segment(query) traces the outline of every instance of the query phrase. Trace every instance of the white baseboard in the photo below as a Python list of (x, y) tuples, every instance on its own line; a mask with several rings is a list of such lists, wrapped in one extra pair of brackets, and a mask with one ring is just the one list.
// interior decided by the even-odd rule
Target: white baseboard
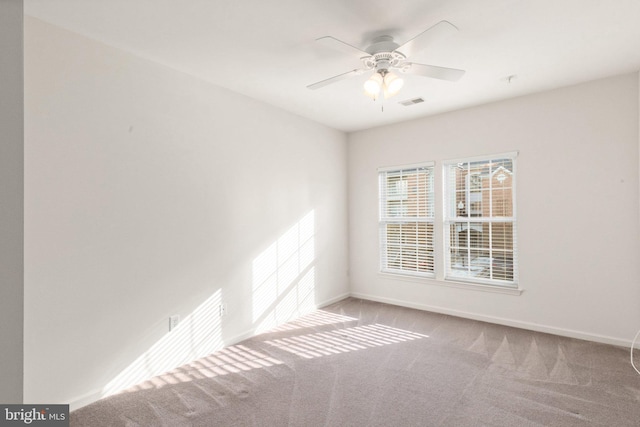
[(316, 304), (316, 309), (319, 309), (335, 303), (345, 299), (351, 296), (352, 296), (352, 294), (348, 292), (335, 297), (330, 299), (320, 304)]
[(70, 406), (69, 410), (71, 412), (96, 401), (103, 397), (102, 389), (96, 389), (86, 394), (71, 400), (69, 404)]
[[(265, 331), (259, 331), (256, 327), (246, 331), (229, 339), (224, 340), (224, 347), (226, 347), (237, 344), (237, 343), (247, 339), (251, 338)], [(347, 298), (352, 295), (347, 292), (319, 303), (314, 304), (311, 308), (311, 310), (317, 310)], [(292, 319), (291, 321), (296, 319)]]
[(573, 338), (601, 343), (630, 348), (631, 344), (631, 340), (617, 338), (551, 326), (486, 315), (429, 305), (396, 299), (360, 293), (350, 293), (351, 297), (378, 302), (444, 314), (481, 321), (546, 333)]

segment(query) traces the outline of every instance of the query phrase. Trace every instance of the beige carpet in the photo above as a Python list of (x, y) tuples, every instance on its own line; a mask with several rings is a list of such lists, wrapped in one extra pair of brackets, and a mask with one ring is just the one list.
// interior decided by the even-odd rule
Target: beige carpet
[(640, 378), (631, 367), (627, 349), (350, 298), (276, 329), (238, 344), (73, 412), (71, 426), (507, 426), (640, 426)]

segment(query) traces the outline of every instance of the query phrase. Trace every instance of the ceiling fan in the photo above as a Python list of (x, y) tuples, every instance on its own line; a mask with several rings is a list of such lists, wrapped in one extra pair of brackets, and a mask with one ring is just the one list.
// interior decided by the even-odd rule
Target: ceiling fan
[(403, 84), (403, 80), (391, 70), (396, 70), (402, 73), (412, 74), (449, 81), (457, 81), (465, 74), (464, 70), (410, 62), (406, 57), (415, 54), (423, 50), (433, 41), (454, 33), (458, 31), (457, 27), (444, 19), (401, 45), (395, 42), (392, 36), (384, 35), (374, 38), (369, 46), (363, 50), (343, 41), (330, 36), (321, 37), (315, 41), (349, 54), (357, 53), (360, 57), (364, 67), (352, 70), (309, 85), (306, 88), (314, 90), (348, 78), (361, 75), (369, 71), (373, 71), (372, 75), (364, 84), (365, 94), (375, 100), (379, 97), (381, 91), (386, 99), (398, 93)]

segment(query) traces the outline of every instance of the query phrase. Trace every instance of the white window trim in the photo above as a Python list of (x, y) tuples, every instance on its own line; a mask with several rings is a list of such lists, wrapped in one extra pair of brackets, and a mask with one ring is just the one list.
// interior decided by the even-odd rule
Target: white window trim
[(507, 286), (500, 286), (485, 284), (464, 282), (452, 280), (443, 281), (432, 278), (421, 276), (399, 275), (399, 274), (383, 272), (382, 271), (377, 273), (382, 278), (390, 280), (399, 280), (408, 282), (452, 288), (503, 294), (516, 296), (520, 295), (524, 292), (523, 288)]
[[(443, 273), (446, 284), (457, 284), (466, 287), (472, 287), (476, 286), (487, 288), (511, 290), (518, 295), (522, 292), (519, 282), (517, 236), (517, 198), (516, 191), (518, 151), (513, 151), (494, 154), (445, 160), (442, 163), (442, 221), (443, 239), (441, 251), (444, 256), (444, 269)], [(448, 176), (448, 166), (460, 163), (468, 163), (491, 160), (501, 158), (513, 159), (512, 204), (513, 217), (486, 218), (480, 217), (465, 217), (464, 220), (470, 222), (502, 222), (507, 221), (513, 223), (513, 241), (514, 249), (513, 254), (514, 258), (513, 265), (513, 281), (503, 282), (494, 279), (470, 278), (455, 276), (448, 276), (451, 261), (449, 247), (450, 229), (449, 224), (457, 218), (449, 218), (448, 212), (449, 206)]]
[[(380, 188), (378, 188), (378, 216), (379, 242), (378, 246), (379, 260), (379, 273), (394, 277), (418, 280), (423, 279), (435, 279), (437, 268), (435, 262), (436, 249), (435, 242), (432, 240), (434, 259), (433, 272), (429, 273), (421, 272), (413, 272), (406, 270), (397, 270), (384, 267), (382, 247), (383, 245), (382, 237), (380, 232), (380, 228), (383, 223), (380, 199)], [(379, 167), (377, 170), (378, 182), (380, 186), (380, 173), (385, 172), (392, 172), (422, 168), (431, 168), (432, 178), (435, 179), (435, 161), (424, 162), (395, 166)], [(432, 239), (435, 239), (435, 198), (433, 208), (434, 216), (425, 220), (425, 218), (417, 218), (415, 219), (427, 222), (432, 224), (433, 234)], [(432, 187), (433, 196), (435, 197), (435, 189)]]
[(394, 166), (380, 167), (377, 170), (378, 173), (383, 172), (395, 171), (407, 169), (415, 169), (423, 167), (435, 167), (435, 161), (428, 161), (430, 162), (425, 162), (410, 164)]
[(443, 167), (450, 164), (465, 163), (480, 161), (484, 161), (499, 158), (513, 158), (514, 160), (519, 156), (519, 151), (512, 151), (510, 152), (504, 152), (495, 154), (483, 155), (468, 157), (452, 159), (442, 160)]

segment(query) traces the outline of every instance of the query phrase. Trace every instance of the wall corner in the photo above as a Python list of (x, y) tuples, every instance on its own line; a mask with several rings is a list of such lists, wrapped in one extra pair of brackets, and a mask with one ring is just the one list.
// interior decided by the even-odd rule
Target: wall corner
[(0, 250), (0, 335), (2, 342), (0, 346), (0, 379), (0, 402), (8, 404), (23, 403), (24, 341), (24, 173), (24, 89), (23, 66), (23, 28), (24, 16), (22, 0), (0, 0), (0, 127), (2, 131), (2, 140), (0, 144)]

